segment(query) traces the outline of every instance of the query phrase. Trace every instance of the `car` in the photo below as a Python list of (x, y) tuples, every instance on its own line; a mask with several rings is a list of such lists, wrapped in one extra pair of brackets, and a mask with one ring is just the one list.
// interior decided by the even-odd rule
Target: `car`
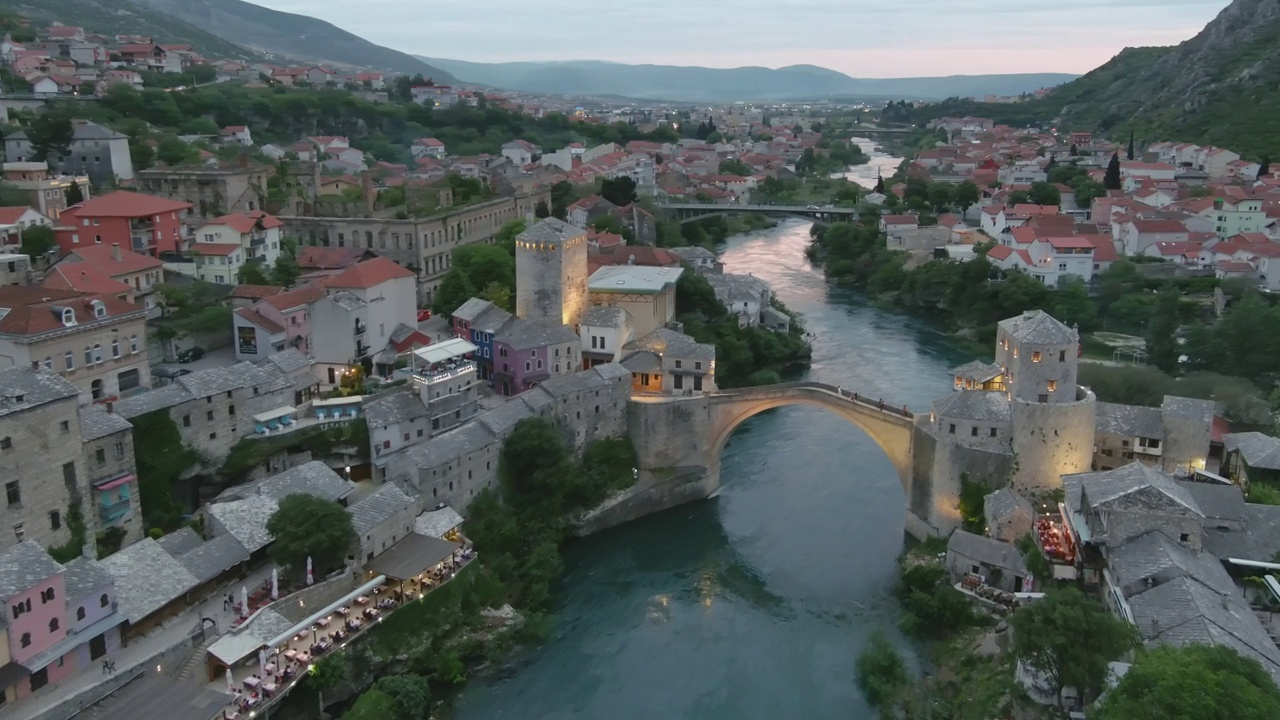
[(189, 363), (201, 359), (204, 355), (204, 350), (196, 345), (192, 347), (181, 351), (176, 356), (179, 363)]
[(170, 365), (157, 365), (152, 367), (151, 373), (154, 378), (160, 378), (166, 380), (172, 381), (182, 376), (191, 374), (190, 370)]
[(806, 210), (818, 210), (822, 209), (819, 206), (815, 205), (808, 205)]
[(422, 322), (430, 319), (432, 315), (431, 311), (428, 309), (420, 309), (417, 314), (417, 318), (418, 322)]

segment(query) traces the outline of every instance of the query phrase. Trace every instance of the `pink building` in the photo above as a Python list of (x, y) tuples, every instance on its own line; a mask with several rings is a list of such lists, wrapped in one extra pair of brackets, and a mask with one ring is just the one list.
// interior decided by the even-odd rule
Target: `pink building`
[(3, 605), (7, 624), (7, 651), (9, 662), (18, 671), (4, 674), (4, 685), (0, 687), (6, 701), (19, 699), (88, 669), (98, 660), (120, 647), (119, 627), (125, 620), (116, 611), (113, 579), (96, 561), (81, 557), (63, 566), (56, 562), (38, 543), (28, 540), (0, 552), (0, 601)]

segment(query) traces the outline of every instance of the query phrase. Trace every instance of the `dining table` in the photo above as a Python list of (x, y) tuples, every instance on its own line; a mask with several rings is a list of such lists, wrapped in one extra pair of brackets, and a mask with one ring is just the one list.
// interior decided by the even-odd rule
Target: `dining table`
[(257, 677), (251, 676), (243, 679), (243, 685), (247, 688), (254, 689), (258, 688), (260, 684), (260, 680)]

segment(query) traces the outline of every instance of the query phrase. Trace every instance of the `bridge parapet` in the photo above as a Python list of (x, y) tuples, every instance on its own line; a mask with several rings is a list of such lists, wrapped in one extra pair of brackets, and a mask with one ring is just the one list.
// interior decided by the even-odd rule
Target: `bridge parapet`
[(838, 386), (823, 383), (804, 381), (793, 382), (718, 391), (710, 394), (711, 398), (730, 397), (741, 399), (750, 398), (761, 398), (772, 395), (779, 396), (795, 390), (812, 390), (826, 392), (869, 410), (873, 410), (902, 418), (908, 424), (912, 424), (916, 415), (905, 406), (897, 407), (892, 403), (888, 403), (882, 398), (872, 398)]

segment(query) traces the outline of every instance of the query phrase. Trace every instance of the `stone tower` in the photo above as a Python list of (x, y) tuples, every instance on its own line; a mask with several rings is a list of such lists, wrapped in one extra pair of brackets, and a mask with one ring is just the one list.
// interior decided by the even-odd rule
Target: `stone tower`
[(588, 243), (585, 231), (555, 218), (546, 218), (519, 235), (515, 242), (516, 266), (516, 313), (519, 318), (547, 321), (570, 326), (576, 331), (588, 306)]
[(1076, 401), (1079, 336), (1076, 330), (1068, 327), (1043, 311), (1035, 310), (999, 322), (997, 334), (996, 361), (1004, 370), (1005, 384), (1012, 398), (1033, 403), (1070, 403)]

